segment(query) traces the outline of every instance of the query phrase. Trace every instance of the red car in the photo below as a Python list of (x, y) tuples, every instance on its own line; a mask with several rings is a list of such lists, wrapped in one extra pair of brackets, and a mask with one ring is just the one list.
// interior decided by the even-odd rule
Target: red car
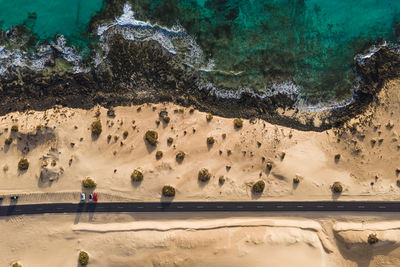
[(98, 197), (97, 193), (93, 193), (93, 201), (96, 202), (98, 201)]

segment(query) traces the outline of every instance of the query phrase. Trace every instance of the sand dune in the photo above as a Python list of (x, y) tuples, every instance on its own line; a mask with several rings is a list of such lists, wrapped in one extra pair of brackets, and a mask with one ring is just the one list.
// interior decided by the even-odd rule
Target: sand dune
[[(116, 199), (157, 201), (161, 200), (161, 187), (168, 184), (176, 188), (175, 200), (301, 200), (358, 199), (397, 200), (400, 190), (397, 185), (400, 151), (398, 136), (400, 121), (397, 115), (399, 110), (399, 81), (393, 81), (381, 92), (379, 104), (373, 104), (365, 114), (355, 118), (342, 128), (321, 132), (303, 132), (270, 124), (259, 120), (244, 120), (243, 128), (234, 128), (233, 119), (214, 116), (209, 122), (205, 113), (167, 103), (115, 108), (115, 117), (107, 116), (107, 110), (101, 107), (90, 110), (71, 109), (58, 107), (42, 112), (34, 111), (8, 114), (0, 119), (0, 142), (4, 143), (7, 138), (12, 138), (12, 144), (1, 146), (0, 157), (3, 170), (0, 174), (0, 194), (8, 195), (17, 193), (23, 195), (22, 202), (54, 201), (48, 193), (77, 192), (73, 194), (57, 194), (57, 201), (78, 201), (82, 178), (90, 176), (98, 183), (96, 190), (104, 195), (104, 200), (112, 201), (112, 194)], [(155, 130), (158, 134), (158, 144), (154, 147), (145, 142), (144, 135), (147, 130)], [(97, 119), (98, 114), (103, 130), (98, 138), (91, 137), (90, 124)], [(267, 183), (262, 195), (253, 195), (250, 188), (258, 179)], [(198, 182), (197, 175), (201, 168), (207, 168), (212, 175), (208, 183)], [(132, 183), (130, 177), (132, 171), (138, 167), (145, 176), (141, 183)], [(28, 171), (22, 172), (17, 169), (17, 162), (25, 156), (30, 162)], [(331, 186), (334, 182), (340, 182), (343, 187), (342, 195), (332, 195)], [(176, 154), (182, 150), (186, 156), (181, 163), (176, 160)], [(168, 123), (159, 116), (160, 112), (167, 112), (170, 119)], [(214, 137), (213, 145), (207, 145), (207, 137)], [(155, 155), (158, 150), (164, 153), (160, 160)], [(18, 133), (10, 130), (13, 125), (18, 125)], [(299, 178), (300, 184), (292, 183), (295, 177)], [(219, 183), (219, 177), (224, 177), (224, 184)], [(38, 193), (47, 193), (42, 197), (38, 197)], [(168, 144), (168, 138), (173, 138), (172, 142)]]

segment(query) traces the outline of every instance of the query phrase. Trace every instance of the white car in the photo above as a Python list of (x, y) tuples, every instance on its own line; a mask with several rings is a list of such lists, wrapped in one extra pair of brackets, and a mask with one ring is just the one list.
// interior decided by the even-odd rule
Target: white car
[(85, 194), (83, 193), (81, 193), (81, 200), (82, 202), (85, 201)]

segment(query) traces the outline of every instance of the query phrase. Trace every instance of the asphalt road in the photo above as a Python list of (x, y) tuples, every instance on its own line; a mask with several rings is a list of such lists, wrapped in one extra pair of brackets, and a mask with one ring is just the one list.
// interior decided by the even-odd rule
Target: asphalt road
[(0, 216), (24, 215), (35, 214), (58, 213), (100, 212), (300, 212), (304, 211), (311, 212), (400, 212), (400, 202), (348, 201), (288, 202), (268, 202), (255, 201), (251, 202), (122, 202), (115, 202), (105, 203), (101, 202), (93, 203), (59, 203), (20, 205), (16, 202), (6, 206), (0, 205)]

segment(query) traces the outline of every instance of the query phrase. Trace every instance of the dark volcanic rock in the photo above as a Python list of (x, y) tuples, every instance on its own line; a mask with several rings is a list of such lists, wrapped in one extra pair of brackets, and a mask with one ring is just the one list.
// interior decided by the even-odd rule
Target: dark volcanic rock
[[(269, 97), (261, 98), (249, 92), (243, 93), (240, 98), (219, 98), (205, 90), (199, 90), (200, 74), (182, 63), (178, 56), (170, 54), (156, 41), (149, 41), (137, 42), (124, 39), (121, 35), (115, 34), (108, 43), (109, 50), (103, 63), (97, 67), (92, 66), (91, 71), (78, 73), (74, 73), (69, 69), (59, 70), (56, 66), (56, 61), (63, 60), (61, 56), (62, 50), (56, 47), (53, 57), (49, 58), (44, 71), (35, 71), (28, 68), (19, 68), (11, 67), (6, 74), (0, 77), (0, 114), (29, 109), (41, 110), (50, 108), (56, 104), (70, 107), (91, 108), (97, 104), (110, 108), (120, 105), (141, 104), (147, 102), (156, 102), (169, 101), (186, 106), (194, 106), (200, 110), (227, 117), (260, 118), (275, 123), (303, 130), (324, 130), (334, 126), (339, 126), (347, 120), (364, 110), (371, 101), (387, 79), (397, 77), (400, 73), (400, 56), (387, 47), (382, 47), (376, 54), (362, 62), (357, 62), (354, 68), (356, 72), (363, 79), (360, 88), (355, 95), (355, 102), (348, 106), (332, 111), (329, 118), (318, 126), (314, 126), (311, 119), (304, 124), (293, 117), (287, 117), (277, 113), (277, 108), (290, 109), (295, 109), (296, 96), (291, 96), (281, 93)], [(22, 40), (24, 44), (30, 42), (31, 38), (22, 37), (27, 34), (23, 29), (16, 29), (7, 36), (0, 31), (0, 43), (5, 42), (12, 43), (16, 40)]]

